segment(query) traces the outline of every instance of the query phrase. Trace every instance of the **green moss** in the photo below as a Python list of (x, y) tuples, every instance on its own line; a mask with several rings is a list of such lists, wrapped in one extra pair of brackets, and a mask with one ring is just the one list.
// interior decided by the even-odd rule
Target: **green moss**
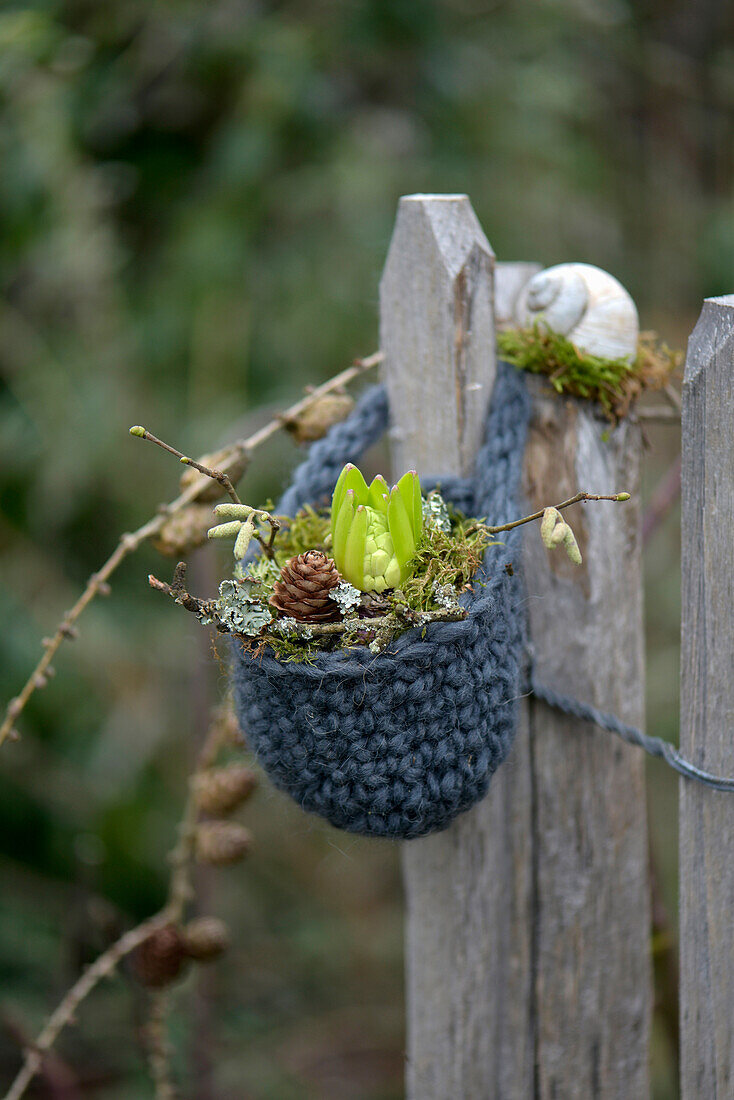
[(644, 391), (659, 388), (667, 383), (681, 361), (681, 354), (672, 351), (664, 344), (659, 344), (652, 333), (641, 333), (636, 357), (631, 361), (624, 358), (604, 359), (579, 350), (568, 338), (546, 330), (540, 323), (531, 328), (518, 330), (512, 329), (501, 331), (497, 335), (499, 356), (519, 369), (546, 376), (557, 392), (598, 402), (610, 420), (615, 421), (627, 414), (631, 405)]
[(291, 558), (309, 550), (317, 549), (325, 551), (330, 529), (330, 509), (316, 510), (308, 504), (293, 517), (277, 516), (282, 525), (275, 538), (274, 549), (276, 561), (280, 568)]
[(401, 590), (410, 608), (417, 611), (437, 610), (441, 605), (435, 594), (437, 589), (451, 588), (458, 594), (466, 590), (481, 564), (486, 548), (494, 543), (485, 526), (478, 521), (468, 519), (449, 505), (451, 533), (446, 533), (437, 526), (427, 523), (414, 560), (415, 564), (413, 574), (402, 586)]

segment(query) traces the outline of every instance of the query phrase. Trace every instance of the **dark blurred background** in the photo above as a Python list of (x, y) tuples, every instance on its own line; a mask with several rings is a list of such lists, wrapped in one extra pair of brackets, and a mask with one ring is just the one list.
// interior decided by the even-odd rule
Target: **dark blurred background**
[[(125, 531), (138, 526), (177, 490), (176, 461), (129, 438), (127, 426), (139, 421), (191, 454), (233, 438), (377, 345), (377, 287), (399, 195), (418, 191), (467, 191), (499, 259), (585, 260), (616, 273), (638, 301), (642, 324), (682, 348), (705, 295), (734, 290), (734, 20), (731, 8), (712, 0), (519, 0), (508, 2), (393, 0), (269, 3), (252, 0), (37, 0), (0, 9), (0, 595), (0, 698), (12, 697), (39, 656), (39, 644)], [(10, 1080), (19, 1052), (76, 974), (118, 928), (153, 911), (163, 900), (171, 845), (193, 750), (225, 681), (202, 630), (146, 586), (147, 572), (171, 570), (148, 545), (120, 568), (110, 599), (97, 601), (82, 619), (81, 638), (58, 655), (56, 680), (36, 696), (20, 723), (24, 738), (2, 752), (0, 795), (0, 1084)], [(344, 836), (300, 814), (264, 784), (244, 816), (257, 844), (247, 864), (200, 879), (201, 906), (228, 919), (235, 941), (228, 960), (181, 984), (174, 1017), (175, 1063), (190, 1098), (385, 1100), (402, 1096), (402, 914), (397, 849)], [(150, 1094), (140, 1051), (141, 993), (126, 978), (100, 988), (59, 1046), (61, 1074), (74, 1096), (129, 1100)], [(648, 545), (649, 727), (657, 735), (676, 739), (679, 596), (677, 513), (673, 511)], [(676, 931), (676, 781), (656, 763), (649, 769), (653, 860), (672, 928), (655, 936), (662, 958)], [(660, 985), (652, 1063), (656, 1100), (677, 1097), (669, 971)], [(277, 494), (299, 452), (281, 438), (257, 454), (242, 490), (253, 503)], [(676, 428), (649, 430), (644, 491), (648, 496), (678, 451)], [(199, 589), (212, 588), (224, 562), (209, 547), (193, 563)], [(60, 1095), (46, 1079), (34, 1095)]]

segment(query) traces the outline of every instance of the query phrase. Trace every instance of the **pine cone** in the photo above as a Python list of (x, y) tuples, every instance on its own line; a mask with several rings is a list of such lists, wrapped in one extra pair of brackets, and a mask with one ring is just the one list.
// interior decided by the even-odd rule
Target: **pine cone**
[(340, 616), (339, 608), (328, 594), (342, 579), (333, 561), (320, 551), (310, 550), (291, 559), (281, 570), (281, 579), (275, 583), (273, 594), (270, 598), (270, 604), (288, 616), (303, 622), (325, 622), (336, 621)]
[(232, 812), (249, 797), (256, 785), (256, 776), (250, 769), (242, 765), (233, 764), (225, 767), (209, 768), (194, 777), (193, 784), (197, 807), (204, 813), (218, 817), (224, 816)]
[(187, 956), (200, 962), (210, 961), (218, 957), (228, 949), (230, 942), (230, 936), (226, 925), (219, 918), (205, 916), (190, 921), (183, 930), (184, 946)]
[(149, 988), (159, 988), (169, 984), (177, 977), (185, 960), (185, 950), (184, 941), (180, 931), (175, 925), (171, 924), (160, 928), (153, 932), (133, 953), (132, 964), (135, 973), (141, 983)]

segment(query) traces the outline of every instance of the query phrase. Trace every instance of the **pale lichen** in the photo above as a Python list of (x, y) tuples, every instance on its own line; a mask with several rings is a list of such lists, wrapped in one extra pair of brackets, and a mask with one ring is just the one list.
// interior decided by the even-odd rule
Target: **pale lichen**
[(337, 586), (330, 591), (329, 596), (338, 606), (343, 616), (347, 616), (350, 611), (360, 606), (362, 599), (362, 593), (354, 586), (347, 581), (341, 580)]

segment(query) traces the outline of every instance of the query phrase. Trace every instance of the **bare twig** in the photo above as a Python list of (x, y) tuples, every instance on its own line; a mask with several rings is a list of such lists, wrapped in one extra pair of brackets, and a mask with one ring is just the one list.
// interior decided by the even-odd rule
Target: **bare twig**
[(176, 1100), (177, 1093), (172, 1080), (170, 1063), (171, 1051), (168, 1035), (168, 1017), (170, 998), (168, 989), (153, 991), (150, 996), (150, 1008), (146, 1034), (146, 1040), (148, 1048), (148, 1062), (155, 1089), (155, 1100)]
[[(98, 572), (91, 575), (84, 590), (74, 605), (65, 615), (53, 636), (44, 641), (45, 651), (19, 693), (9, 704), (0, 727), (0, 746), (7, 740), (16, 740), (18, 735), (13, 726), (36, 689), (42, 686), (49, 674), (53, 658), (64, 641), (73, 635), (74, 625), (91, 601), (98, 595), (109, 593), (108, 581), (123, 560), (138, 549), (142, 543), (158, 534), (169, 518), (196, 499), (209, 479), (204, 474), (134, 532), (123, 534), (117, 546)], [(355, 361), (353, 365), (327, 381), (283, 413), (275, 417), (245, 440), (233, 444), (228, 457), (219, 464), (224, 473), (235, 465), (244, 450), (251, 452), (263, 444), (283, 428), (284, 420), (296, 417), (325, 394), (343, 387), (380, 363), (383, 357), (380, 351), (366, 358)]]
[[(623, 492), (610, 495), (598, 495), (580, 492), (571, 498), (554, 506), (557, 511), (567, 508), (576, 503), (591, 501), (604, 501), (623, 502), (629, 499), (629, 494)], [(503, 525), (493, 526), (487, 526), (486, 530), (491, 534), (495, 534), (513, 529), (521, 525), (537, 520), (542, 520), (545, 510), (541, 510), (530, 515)]]
[[(171, 923), (180, 924), (193, 893), (191, 872), (195, 856), (196, 830), (199, 813), (195, 796), (196, 776), (212, 765), (223, 743), (224, 733), (228, 726), (226, 713), (217, 710), (209, 727), (191, 779), (178, 831), (178, 840), (169, 858), (171, 869), (167, 904), (155, 915), (124, 934), (87, 969), (67, 992), (44, 1026), (33, 1045), (26, 1050), (22, 1067), (3, 1100), (19, 1100), (40, 1069), (44, 1056), (53, 1046), (61, 1032), (74, 1021), (77, 1008), (103, 979), (113, 974), (122, 960), (133, 952), (155, 932)], [(173, 1092), (157, 1091), (156, 1096), (163, 1100), (174, 1096)], [(162, 1007), (157, 1003), (153, 1008), (160, 1014)]]
[(639, 407), (635, 412), (636, 417), (641, 420), (670, 423), (680, 423), (681, 417), (680, 412), (673, 408), (666, 406)]
[(208, 467), (186, 456), (178, 450), (151, 433), (141, 425), (135, 425), (129, 429), (131, 435), (148, 440), (177, 457), (181, 463), (192, 467), (204, 475), (220, 484), (233, 502), (237, 504), (242, 503), (229, 477), (225, 471), (216, 468)]
[(33, 1046), (26, 1051), (23, 1065), (6, 1095), (4, 1100), (19, 1100), (39, 1070), (45, 1053), (52, 1047), (62, 1030), (73, 1021), (77, 1008), (102, 979), (111, 975), (122, 960), (144, 942), (151, 934), (170, 921), (170, 913), (166, 909), (126, 933), (92, 963), (68, 991), (39, 1034)]
[(680, 414), (682, 406), (681, 396), (677, 389), (669, 382), (664, 388), (664, 392), (673, 406), (678, 412)]
[(681, 458), (679, 454), (656, 485), (642, 519), (642, 539), (643, 549), (648, 544), (655, 533), (680, 496), (681, 488)]

